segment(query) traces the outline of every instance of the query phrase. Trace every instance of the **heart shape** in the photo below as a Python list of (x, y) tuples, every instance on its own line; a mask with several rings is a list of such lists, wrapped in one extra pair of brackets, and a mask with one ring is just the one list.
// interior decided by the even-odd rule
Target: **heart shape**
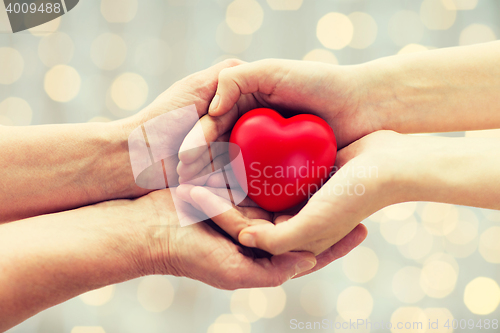
[(229, 150), (232, 168), (238, 182), (242, 187), (248, 190), (248, 196), (262, 208), (272, 212), (278, 212), (295, 206), (305, 200), (322, 186), (329, 177), (333, 169), (337, 151), (337, 143), (332, 129), (324, 120), (316, 116), (308, 114), (300, 114), (287, 119), (272, 109), (260, 108), (249, 111), (238, 120), (233, 129), (229, 141), (241, 150), (242, 158), (238, 160), (234, 158), (240, 152), (233, 149)]

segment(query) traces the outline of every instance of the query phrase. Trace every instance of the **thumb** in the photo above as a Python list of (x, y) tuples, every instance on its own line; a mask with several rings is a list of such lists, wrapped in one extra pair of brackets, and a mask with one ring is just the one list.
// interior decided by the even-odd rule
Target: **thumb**
[(280, 61), (268, 59), (245, 64), (238, 66), (224, 69), (220, 72), (216, 94), (211, 103), (209, 109), (210, 116), (220, 116), (230, 111), (238, 101), (242, 95), (255, 93), (258, 92), (269, 95), (273, 92), (276, 86), (286, 74), (285, 68)]
[(317, 238), (317, 234), (323, 234), (320, 232), (311, 232), (311, 230), (320, 230), (321, 226), (316, 219), (308, 218), (308, 214), (300, 211), (299, 214), (291, 218), (287, 221), (275, 224), (261, 224), (250, 226), (242, 230), (238, 235), (238, 239), (241, 244), (246, 246), (259, 248), (275, 255), (282, 254), (293, 250), (304, 249), (307, 245)]

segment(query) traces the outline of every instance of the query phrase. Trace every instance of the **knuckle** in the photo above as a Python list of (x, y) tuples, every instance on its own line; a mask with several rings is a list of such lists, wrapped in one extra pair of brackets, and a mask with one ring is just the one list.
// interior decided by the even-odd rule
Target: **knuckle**
[(245, 63), (241, 60), (236, 58), (230, 58), (223, 61), (223, 64), (229, 67), (233, 67)]
[(283, 285), (289, 278), (282, 274), (277, 274), (273, 279), (271, 288), (272, 287), (277, 287)]
[(221, 70), (219, 74), (219, 81), (227, 80), (231, 78), (231, 76), (232, 68), (225, 68)]

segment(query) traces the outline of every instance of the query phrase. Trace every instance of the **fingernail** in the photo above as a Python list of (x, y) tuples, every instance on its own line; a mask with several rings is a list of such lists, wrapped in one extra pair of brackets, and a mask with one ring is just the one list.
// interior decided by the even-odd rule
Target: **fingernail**
[(240, 234), (239, 239), (240, 243), (245, 246), (250, 247), (256, 247), (256, 243), (255, 238), (252, 234), (248, 233), (245, 233), (241, 235)]
[(213, 99), (210, 105), (209, 110), (210, 111), (214, 111), (218, 107), (220, 100), (220, 96), (217, 94), (216, 94)]
[(315, 267), (316, 263), (315, 261), (307, 260), (302, 260), (304, 261), (300, 261), (295, 267), (295, 275), (297, 275), (309, 270)]

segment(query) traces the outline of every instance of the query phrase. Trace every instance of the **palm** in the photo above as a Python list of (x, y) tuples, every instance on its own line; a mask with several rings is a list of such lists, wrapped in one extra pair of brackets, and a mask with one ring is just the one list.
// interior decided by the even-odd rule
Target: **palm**
[(193, 278), (218, 288), (231, 289), (246, 287), (259, 287), (280, 285), (295, 274), (290, 274), (290, 265), (294, 265), (298, 257), (304, 258), (305, 254), (291, 253), (279, 256), (261, 258), (249, 249), (236, 244), (231, 238), (225, 236), (223, 231), (210, 221), (203, 222), (184, 227), (179, 226), (178, 215), (189, 214), (193, 211), (185, 201), (183, 206), (174, 205), (175, 189), (170, 189), (152, 192), (140, 200), (151, 200), (158, 217), (151, 225), (150, 242), (152, 246), (152, 252), (157, 254), (155, 264), (157, 272)]

